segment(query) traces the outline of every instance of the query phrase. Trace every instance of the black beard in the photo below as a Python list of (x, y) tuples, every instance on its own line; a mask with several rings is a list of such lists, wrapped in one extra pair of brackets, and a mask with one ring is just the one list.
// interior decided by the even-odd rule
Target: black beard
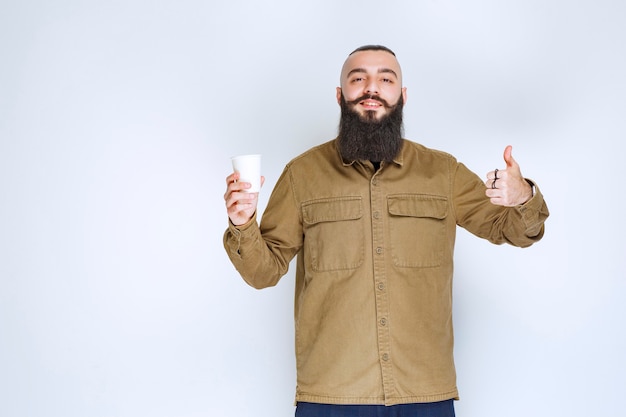
[[(399, 153), (402, 147), (403, 125), (403, 98), (401, 97), (395, 105), (391, 106), (385, 101), (379, 97), (370, 95), (364, 96), (348, 103), (342, 93), (340, 102), (341, 108), (341, 117), (339, 127), (339, 148), (341, 155), (345, 161), (368, 160), (375, 162), (391, 162)], [(353, 110), (353, 106), (368, 98), (376, 99), (382, 103), (389, 112), (378, 121), (375, 117), (375, 111), (366, 111), (363, 117)]]

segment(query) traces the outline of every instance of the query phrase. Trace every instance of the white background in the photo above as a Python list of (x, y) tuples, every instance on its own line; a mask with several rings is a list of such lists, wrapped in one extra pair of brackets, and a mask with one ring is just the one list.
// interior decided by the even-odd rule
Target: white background
[(129, 0), (101, 1), (3, 0), (0, 4), (0, 415), (10, 417), (100, 417), (292, 416), (295, 381), (293, 350), (293, 276), (291, 272), (274, 288), (257, 291), (245, 285), (229, 262), (221, 244), (227, 222), (223, 197), (232, 154), (262, 153), (266, 185), (261, 195), (262, 208), (284, 164), (299, 153), (336, 135), (339, 110), (334, 98), (341, 65), (349, 52), (362, 44), (381, 43), (397, 51), (410, 97), (405, 110), (406, 137), (451, 153), (480, 175), (503, 166), (502, 151), (510, 143), (524, 174), (539, 183), (551, 211), (543, 241), (528, 249), (494, 246), (459, 230), (456, 255), (455, 300), (456, 359), (461, 400), (456, 406), (459, 417), (620, 415), (626, 384), (625, 277), (623, 143), (626, 138), (626, 3), (619, 0), (562, 0), (272, 1)]

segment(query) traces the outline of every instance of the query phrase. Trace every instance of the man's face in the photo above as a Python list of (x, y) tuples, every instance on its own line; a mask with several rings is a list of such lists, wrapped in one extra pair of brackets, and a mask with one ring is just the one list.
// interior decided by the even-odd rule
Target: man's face
[(342, 94), (351, 110), (358, 114), (364, 120), (380, 120), (391, 112), (398, 101), (406, 102), (406, 88), (402, 88), (402, 78), (400, 66), (394, 55), (384, 51), (361, 51), (350, 55), (344, 64), (341, 75), (341, 87), (337, 87), (337, 100), (341, 105)]

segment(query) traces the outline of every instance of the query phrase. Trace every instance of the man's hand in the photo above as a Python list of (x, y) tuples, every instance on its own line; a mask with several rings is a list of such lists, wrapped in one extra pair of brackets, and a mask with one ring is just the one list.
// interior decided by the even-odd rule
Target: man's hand
[(519, 166), (512, 155), (512, 146), (508, 145), (504, 152), (504, 158), (506, 165), (506, 169), (502, 170), (497, 169), (488, 173), (485, 184), (487, 188), (486, 193), (487, 197), (489, 197), (492, 204), (511, 207), (523, 204), (532, 198), (532, 190), (531, 186), (522, 176)]
[[(244, 191), (252, 185), (246, 182), (239, 182), (239, 173), (233, 173), (226, 178), (227, 188), (224, 198), (225, 199), (228, 216), (231, 222), (236, 226), (242, 225), (250, 221), (257, 208), (258, 202), (258, 193), (252, 193)], [(263, 185), (265, 178), (261, 176), (261, 186)]]

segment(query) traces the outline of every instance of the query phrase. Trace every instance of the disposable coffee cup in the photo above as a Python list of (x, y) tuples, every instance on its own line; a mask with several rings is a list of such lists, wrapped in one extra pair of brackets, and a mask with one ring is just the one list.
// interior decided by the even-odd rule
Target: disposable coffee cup
[(240, 155), (231, 158), (233, 170), (241, 175), (238, 181), (251, 183), (251, 187), (242, 191), (254, 193), (260, 191), (261, 185), (261, 154), (252, 154), (250, 155)]

